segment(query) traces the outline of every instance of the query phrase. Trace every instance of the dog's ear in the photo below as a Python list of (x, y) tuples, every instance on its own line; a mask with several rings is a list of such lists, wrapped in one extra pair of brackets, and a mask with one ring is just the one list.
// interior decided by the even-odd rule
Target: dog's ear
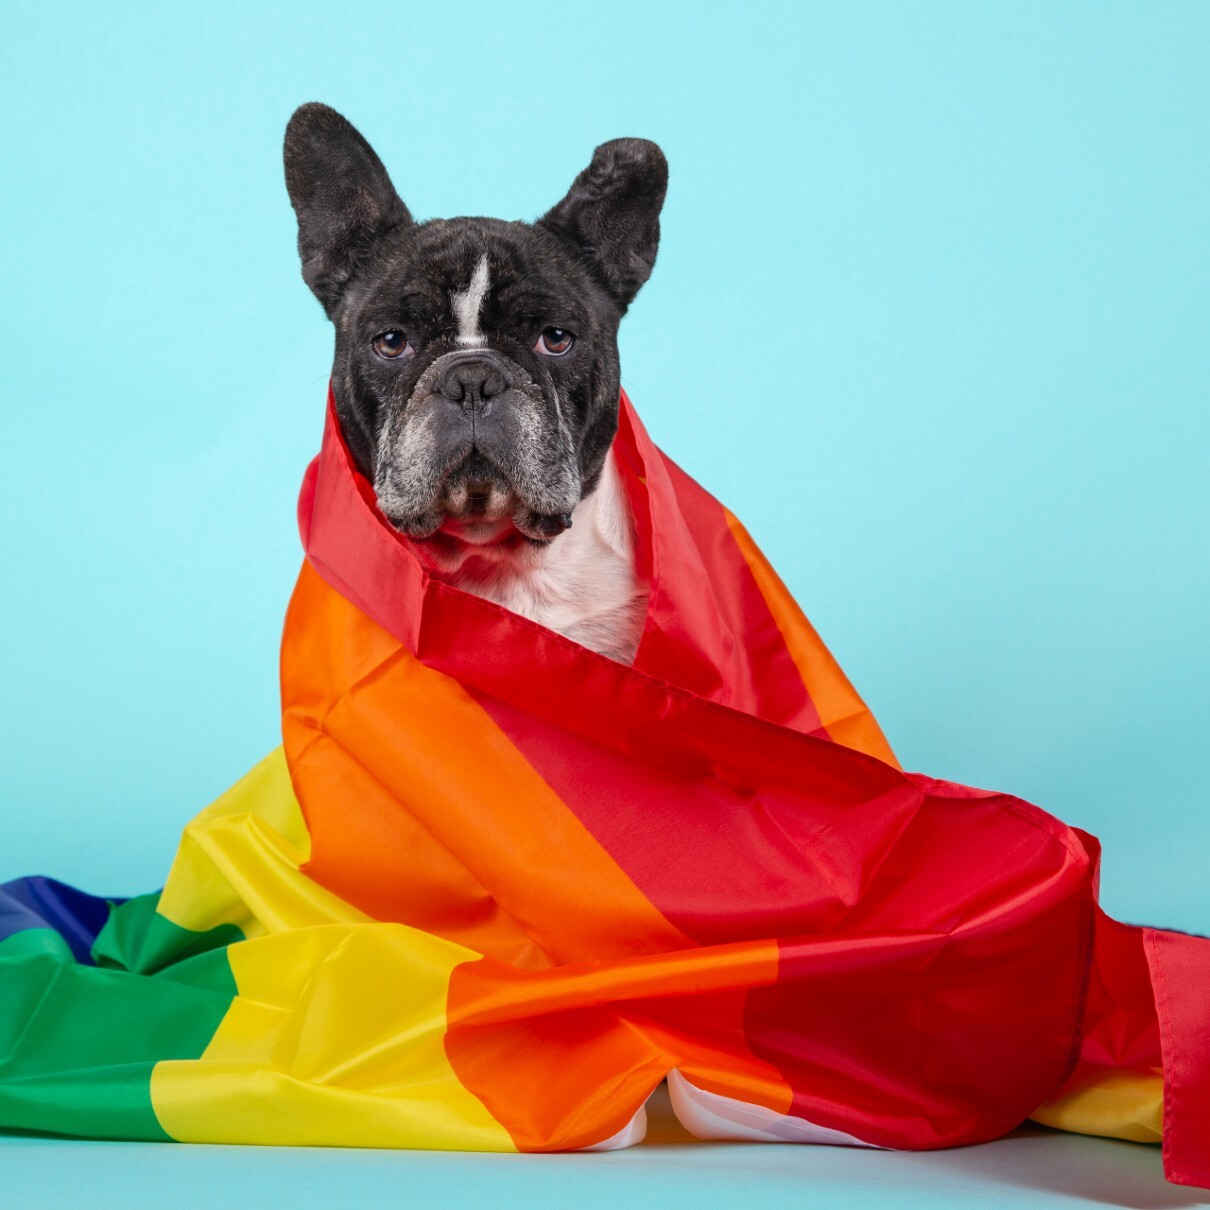
[(385, 234), (412, 222), (411, 215), (397, 194), (381, 161), (360, 133), (340, 113), (321, 103), (307, 103), (296, 110), (286, 128), (284, 151), (286, 186), (299, 223), (298, 244), (304, 278), (331, 318), (348, 284), (376, 241)]
[(624, 312), (652, 271), (659, 241), (659, 217), (667, 186), (668, 172), (666, 159), (657, 144), (643, 139), (627, 138), (612, 140), (596, 148), (591, 163), (577, 177), (567, 195), (536, 223), (572, 244), (579, 256)]

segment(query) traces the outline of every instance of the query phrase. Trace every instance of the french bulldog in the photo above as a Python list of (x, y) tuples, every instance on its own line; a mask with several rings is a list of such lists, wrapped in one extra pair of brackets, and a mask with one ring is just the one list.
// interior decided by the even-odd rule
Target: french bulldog
[(667, 177), (666, 159), (656, 143), (628, 137), (602, 144), (561, 201), (533, 223), (474, 217), (415, 221), (371, 146), (345, 118), (324, 104), (301, 105), (287, 125), (284, 150), (286, 185), (297, 218), (302, 274), (336, 328), (332, 382), (338, 421), (353, 460), (372, 485), (385, 520), (409, 538), (432, 575), (531, 618), (618, 661), (633, 661), (642, 628), (648, 589), (635, 570), (631, 518), (611, 454), (619, 407), (618, 325), (655, 264)]

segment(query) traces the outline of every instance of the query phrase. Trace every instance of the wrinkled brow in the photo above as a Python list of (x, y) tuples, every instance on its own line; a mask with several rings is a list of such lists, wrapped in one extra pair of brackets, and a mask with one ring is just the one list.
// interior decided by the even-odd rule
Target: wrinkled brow
[(581, 322), (583, 312), (565, 295), (557, 295), (541, 288), (518, 283), (506, 285), (493, 291), (491, 299), (501, 311), (520, 320), (557, 320), (566, 323)]
[(425, 293), (417, 291), (411, 291), (393, 298), (389, 296), (375, 298), (361, 312), (361, 324), (366, 327), (390, 326), (395, 323), (412, 322), (432, 326), (448, 322), (450, 318), (448, 299), (444, 299), (439, 293)]

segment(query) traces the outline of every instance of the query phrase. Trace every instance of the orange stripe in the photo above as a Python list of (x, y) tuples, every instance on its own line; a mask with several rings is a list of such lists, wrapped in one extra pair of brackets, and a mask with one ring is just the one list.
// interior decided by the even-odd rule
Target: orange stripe
[(790, 593), (739, 520), (724, 507), (727, 523), (751, 571), (830, 738), (845, 746), (871, 755), (896, 768), (900, 766), (890, 746), (874, 718)]
[(763, 940), (606, 963), (584, 963), (552, 971), (523, 973), (488, 960), (456, 967), (450, 981), (446, 1051), (460, 1080), (508, 1130), (517, 1148), (524, 1150), (571, 1149), (595, 1144), (622, 1129), (668, 1071), (676, 1067), (698, 1086), (785, 1114), (793, 1103), (789, 1088), (775, 1068), (750, 1054), (742, 1026), (748, 990), (775, 982), (779, 962), (776, 943)]
[(522, 967), (682, 948), (694, 945), (658, 911), (532, 767), (478, 703), (455, 680), (424, 665), (305, 565), (288, 614), (282, 660), (285, 743), (294, 784), (313, 838), (308, 874), (377, 918), (400, 921)]

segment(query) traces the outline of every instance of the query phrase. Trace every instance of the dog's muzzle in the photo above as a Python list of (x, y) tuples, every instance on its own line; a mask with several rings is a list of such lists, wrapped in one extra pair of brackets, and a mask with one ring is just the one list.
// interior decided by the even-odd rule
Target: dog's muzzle
[(436, 359), (421, 375), (404, 410), (389, 418), (381, 437), (375, 485), (382, 511), (395, 527), (415, 538), (429, 537), (450, 517), (456, 520), (509, 518), (521, 533), (535, 542), (551, 541), (571, 525), (571, 514), (582, 493), (576, 453), (557, 399), (549, 398), (521, 367), (494, 349), (478, 348), (450, 352)]

